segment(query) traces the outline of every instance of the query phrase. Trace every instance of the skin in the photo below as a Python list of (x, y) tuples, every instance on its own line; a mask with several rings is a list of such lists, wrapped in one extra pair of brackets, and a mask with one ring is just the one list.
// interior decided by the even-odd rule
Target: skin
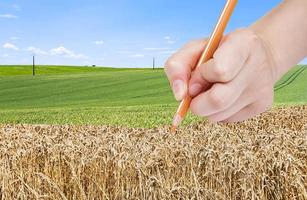
[(190, 109), (195, 115), (208, 117), (209, 120), (215, 122), (240, 122), (266, 111), (272, 107), (274, 96), (274, 84), (292, 67), (304, 58), (307, 54), (307, 0), (285, 0), (268, 14), (249, 27), (245, 28), (239, 29), (225, 36), (222, 41), (213, 58), (199, 67), (194, 71), (191, 70), (196, 64), (206, 44), (207, 39), (198, 40), (190, 42), (169, 58), (165, 66), (165, 71), (174, 93), (175, 98), (180, 101), (189, 93), (193, 98)]

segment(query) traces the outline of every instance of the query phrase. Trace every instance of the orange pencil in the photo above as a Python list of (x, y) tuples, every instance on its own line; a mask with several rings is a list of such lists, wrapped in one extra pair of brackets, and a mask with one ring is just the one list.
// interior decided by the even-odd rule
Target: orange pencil
[[(197, 64), (194, 69), (201, 65), (202, 64), (210, 60), (213, 56), (219, 45), (222, 38), (227, 25), (234, 10), (238, 0), (227, 0), (227, 2), (224, 8), (216, 26), (210, 38), (208, 43), (203, 52)], [(192, 99), (193, 98), (188, 95), (180, 104), (174, 117), (171, 132), (175, 132), (177, 127), (179, 126), (181, 122), (184, 118), (189, 110)]]

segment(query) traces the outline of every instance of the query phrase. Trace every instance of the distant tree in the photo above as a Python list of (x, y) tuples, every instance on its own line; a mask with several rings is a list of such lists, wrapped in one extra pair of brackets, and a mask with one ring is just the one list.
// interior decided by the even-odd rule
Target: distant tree
[(33, 60), (32, 65), (32, 76), (35, 76), (35, 55), (33, 55), (33, 59), (32, 62)]

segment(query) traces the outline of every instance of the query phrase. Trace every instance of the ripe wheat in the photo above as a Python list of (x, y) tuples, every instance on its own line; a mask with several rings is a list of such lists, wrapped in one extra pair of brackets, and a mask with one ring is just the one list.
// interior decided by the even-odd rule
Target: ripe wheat
[(297, 106), (276, 109), (246, 122), (234, 124), (216, 124), (205, 122), (196, 124), (180, 129), (176, 135), (170, 134), (167, 127), (152, 129), (136, 129), (120, 127), (98, 126), (58, 126), (36, 125), (1, 125), (0, 130), (0, 199), (132, 199), (265, 199), (307, 199), (307, 106)]

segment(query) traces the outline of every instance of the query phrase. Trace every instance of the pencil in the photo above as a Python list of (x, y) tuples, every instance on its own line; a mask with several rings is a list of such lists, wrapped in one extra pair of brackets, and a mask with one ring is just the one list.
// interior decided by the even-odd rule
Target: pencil
[[(216, 26), (215, 27), (213, 32), (210, 37), (209, 41), (204, 50), (196, 66), (191, 70), (193, 70), (198, 67), (202, 64), (210, 60), (213, 56), (219, 45), (222, 38), (227, 25), (234, 10), (238, 0), (227, 0), (226, 4), (218, 21)], [(187, 97), (182, 100), (173, 119), (171, 131), (175, 132), (178, 126), (179, 126), (189, 110), (192, 99), (192, 98), (188, 93)]]

